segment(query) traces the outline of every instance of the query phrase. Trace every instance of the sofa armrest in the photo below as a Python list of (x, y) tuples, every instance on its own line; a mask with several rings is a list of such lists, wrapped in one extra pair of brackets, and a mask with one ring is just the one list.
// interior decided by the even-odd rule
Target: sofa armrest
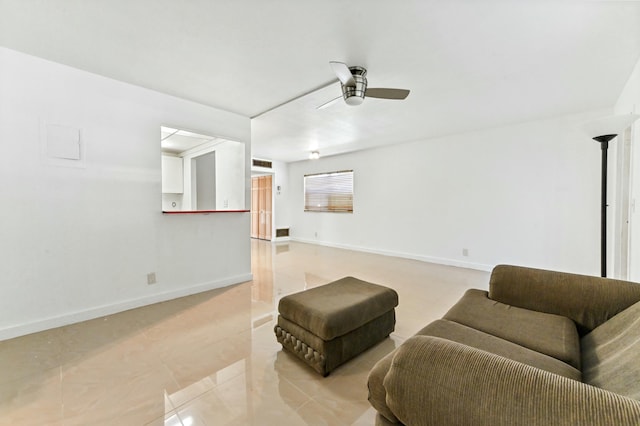
[(575, 322), (581, 335), (586, 334), (618, 313), (640, 300), (640, 284), (619, 280), (506, 265), (498, 265), (493, 269), (490, 280), (489, 298), (510, 305), (532, 310), (565, 316)]
[(390, 369), (384, 380), (387, 404), (401, 423), (409, 425), (511, 425), (528, 424), (578, 425), (640, 425), (640, 402), (617, 394), (557, 375), (496, 355), (444, 339), (428, 336), (414, 336), (402, 344), (397, 350)]
[[(395, 357), (395, 349), (376, 363), (369, 373), (367, 382), (368, 390), (368, 400), (373, 407), (378, 413), (378, 415), (383, 417), (387, 421), (391, 423), (397, 423), (398, 420), (390, 410), (386, 404), (386, 391), (383, 384), (385, 378), (390, 368), (394, 355)], [(384, 419), (380, 419), (379, 424), (380, 422)]]

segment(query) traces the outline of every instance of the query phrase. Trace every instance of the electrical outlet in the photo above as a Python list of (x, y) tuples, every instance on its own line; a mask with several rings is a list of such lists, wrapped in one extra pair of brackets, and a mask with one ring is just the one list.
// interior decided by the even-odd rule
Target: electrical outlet
[(462, 251), (462, 255), (466, 257), (469, 256), (469, 250), (467, 248), (463, 248)]
[(155, 272), (153, 272), (147, 274), (147, 284), (149, 285), (156, 284), (156, 276)]

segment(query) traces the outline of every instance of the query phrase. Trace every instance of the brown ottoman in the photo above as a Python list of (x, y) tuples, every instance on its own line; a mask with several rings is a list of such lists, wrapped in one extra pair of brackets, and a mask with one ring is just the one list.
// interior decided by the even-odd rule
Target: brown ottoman
[(278, 304), (279, 314), (277, 324), (274, 329), (277, 339), (287, 351), (291, 352), (325, 377), (334, 369), (385, 338), (395, 329), (395, 308), (398, 304), (398, 295), (394, 290), (351, 277), (345, 277), (335, 282), (283, 297)]

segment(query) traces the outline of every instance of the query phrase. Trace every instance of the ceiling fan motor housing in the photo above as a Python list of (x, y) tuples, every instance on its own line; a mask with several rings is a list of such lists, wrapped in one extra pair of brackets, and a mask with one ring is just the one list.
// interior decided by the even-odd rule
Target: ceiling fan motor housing
[(358, 66), (349, 67), (355, 82), (355, 86), (347, 86), (342, 83), (342, 89), (343, 97), (346, 103), (353, 106), (362, 104), (364, 100), (366, 89), (367, 88), (366, 69)]

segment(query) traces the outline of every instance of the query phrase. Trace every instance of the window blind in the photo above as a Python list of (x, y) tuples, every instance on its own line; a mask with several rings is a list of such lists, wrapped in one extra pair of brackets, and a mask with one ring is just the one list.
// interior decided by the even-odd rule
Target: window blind
[(304, 175), (304, 188), (305, 202), (304, 211), (331, 212), (353, 212), (353, 170), (346, 171), (340, 171), (308, 175)]

